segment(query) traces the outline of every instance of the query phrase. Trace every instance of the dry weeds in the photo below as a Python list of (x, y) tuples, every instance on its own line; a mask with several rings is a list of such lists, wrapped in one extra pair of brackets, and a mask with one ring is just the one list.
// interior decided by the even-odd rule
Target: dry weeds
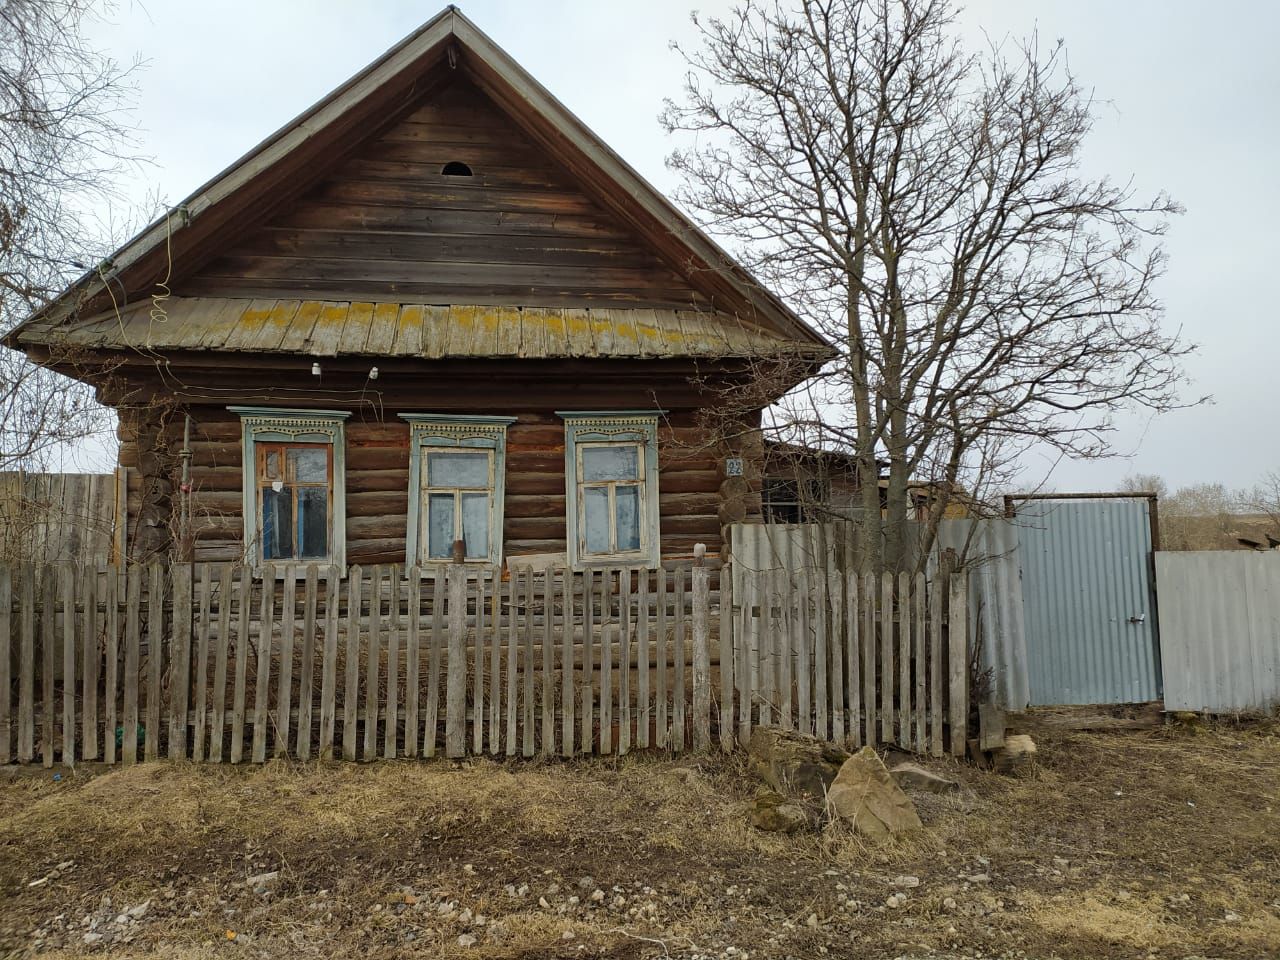
[[(572, 763), (269, 764), (255, 769), (159, 763), (53, 780), (40, 770), (0, 786), (0, 952), (72, 957), (107, 951), (117, 956), (631, 957), (725, 956), (730, 946), (753, 957), (858, 957), (979, 953), (1034, 957), (1264, 957), (1280, 954), (1280, 741), (1274, 726), (1220, 727), (1117, 733), (1043, 733), (1038, 763), (1025, 778), (1010, 779), (944, 761), (933, 764), (967, 785), (957, 796), (916, 795), (925, 831), (895, 846), (873, 847), (839, 828), (797, 839), (759, 833), (748, 827), (745, 811), (755, 787), (738, 757), (670, 760), (646, 756)], [(122, 927), (132, 939), (84, 944), (85, 916), (104, 917), (150, 899), (146, 916)], [(899, 909), (885, 905), (903, 875), (920, 879)], [(243, 886), (248, 877), (276, 869), (281, 875), (264, 893)]]

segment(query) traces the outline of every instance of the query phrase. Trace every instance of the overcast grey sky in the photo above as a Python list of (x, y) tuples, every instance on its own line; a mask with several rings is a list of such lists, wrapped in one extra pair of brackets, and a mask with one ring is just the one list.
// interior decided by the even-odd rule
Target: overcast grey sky
[[(1195, 382), (1189, 394), (1213, 394), (1215, 403), (1159, 417), (1127, 419), (1117, 439), (1125, 459), (1057, 464), (1048, 483), (1060, 491), (1110, 489), (1129, 472), (1159, 472), (1173, 485), (1212, 480), (1245, 487), (1280, 465), (1280, 432), (1275, 425), (1277, 355), (1268, 279), (1276, 272), (1280, 193), (1274, 168), (1280, 145), (1280, 59), (1273, 50), (1280, 31), (1280, 3), (1224, 0), (1215, 4), (1126, 0), (974, 0), (962, 15), (969, 40), (1039, 31), (1047, 39), (1065, 39), (1073, 71), (1106, 102), (1084, 157), (1088, 172), (1133, 180), (1144, 193), (1164, 188), (1188, 208), (1169, 234), (1170, 272), (1160, 286), (1170, 323), (1202, 346), (1187, 364)], [(173, 204), (440, 10), (436, 3), (243, 0), (197, 4), (175, 0), (148, 0), (145, 7), (122, 0), (110, 24), (95, 30), (95, 40), (120, 59), (145, 58), (137, 115), (145, 151), (157, 161), (128, 190), (137, 203), (154, 194)], [(690, 9), (709, 14), (728, 9), (728, 2), (541, 0), (473, 0), (460, 8), (649, 180), (669, 194), (675, 184), (663, 162), (672, 145), (656, 121), (664, 97), (678, 95), (683, 66), (667, 44), (691, 38)], [(1028, 481), (1042, 479), (1050, 463), (1029, 463)]]

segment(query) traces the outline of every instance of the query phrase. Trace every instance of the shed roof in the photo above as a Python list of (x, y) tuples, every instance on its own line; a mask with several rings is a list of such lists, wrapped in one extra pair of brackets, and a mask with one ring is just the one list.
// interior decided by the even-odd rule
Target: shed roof
[[(736, 318), (707, 312), (651, 309), (569, 309), (285, 299), (238, 299), (187, 297), (168, 300), (160, 311), (149, 301), (86, 319), (65, 332), (65, 343), (82, 348), (125, 348), (149, 351), (213, 351), (300, 354), (321, 357), (368, 355), (413, 358), (575, 358), (620, 357), (652, 359), (678, 357), (722, 358), (772, 356), (821, 359), (823, 349), (737, 322)], [(35, 323), (20, 333), (21, 340), (39, 343), (46, 335), (43, 326)]]

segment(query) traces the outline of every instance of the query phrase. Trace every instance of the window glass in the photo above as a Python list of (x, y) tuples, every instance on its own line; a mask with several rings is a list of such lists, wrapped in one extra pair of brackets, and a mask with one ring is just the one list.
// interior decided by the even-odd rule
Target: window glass
[(328, 556), (328, 487), (300, 487), (297, 492), (297, 536), (298, 556), (304, 559), (319, 559)]
[(264, 479), (278, 479), (281, 477), (279, 461), (280, 460), (278, 451), (268, 451), (265, 457), (265, 475)]
[(639, 478), (639, 449), (634, 446), (617, 446), (583, 445), (581, 449), (583, 481), (635, 480)]
[(638, 485), (620, 485), (615, 488), (616, 549), (621, 552), (640, 550), (640, 490)]
[(293, 535), (291, 501), (291, 490), (283, 487), (278, 491), (271, 486), (263, 488), (262, 509), (262, 529), (263, 555), (265, 560), (284, 559), (291, 559), (293, 555)]
[(587, 553), (596, 554), (607, 554), (611, 552), (610, 535), (609, 491), (607, 487), (588, 487), (583, 490), (583, 515), (585, 548)]
[(326, 483), (328, 479), (328, 451), (326, 447), (311, 446), (290, 448), (287, 452), (289, 468), (289, 478), (300, 483)]
[(428, 556), (432, 559), (447, 559), (451, 557), (453, 544), (455, 537), (455, 497), (453, 493), (430, 494), (428, 501), (428, 537)]
[(467, 559), (485, 559), (489, 552), (489, 495), (485, 493), (469, 493), (462, 495), (462, 532), (466, 547), (465, 555)]
[(428, 486), (433, 487), (476, 488), (487, 488), (489, 484), (489, 454), (485, 452), (470, 453), (456, 452), (433, 452), (428, 455)]

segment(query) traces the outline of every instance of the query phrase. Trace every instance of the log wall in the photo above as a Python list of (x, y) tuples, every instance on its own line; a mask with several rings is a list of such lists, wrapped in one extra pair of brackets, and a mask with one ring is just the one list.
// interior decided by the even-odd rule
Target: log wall
[[(346, 422), (347, 558), (351, 564), (405, 563), (409, 492), (409, 425), (389, 411), (381, 421), (357, 412)], [(558, 553), (566, 551), (565, 445), (563, 420), (551, 411), (512, 409), (503, 413), (517, 417), (507, 434), (504, 557), (536, 553)], [(670, 411), (660, 423), (658, 441), (661, 554), (666, 559), (691, 557), (695, 543), (703, 542), (718, 557), (722, 543), (723, 461), (731, 446), (709, 443), (695, 411)], [(191, 476), (194, 559), (199, 562), (238, 561), (243, 550), (241, 425), (239, 417), (220, 406), (192, 406)], [(151, 435), (135, 433), (122, 419), (120, 464), (133, 467), (146, 458), (138, 440), (147, 441)], [(129, 517), (140, 516), (148, 487), (145, 476), (130, 470)], [(169, 423), (167, 441), (174, 451), (181, 445), (182, 417)]]

